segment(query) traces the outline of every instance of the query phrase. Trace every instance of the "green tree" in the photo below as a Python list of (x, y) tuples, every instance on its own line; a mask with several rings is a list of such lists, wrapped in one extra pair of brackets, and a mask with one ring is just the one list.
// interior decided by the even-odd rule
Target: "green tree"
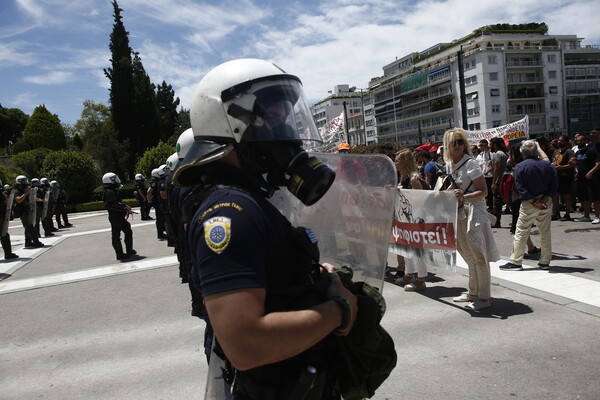
[(9, 147), (10, 142), (15, 143), (23, 138), (23, 132), (27, 123), (29, 116), (19, 109), (13, 108), (5, 108), (0, 105), (0, 147), (3, 148)]
[(29, 144), (33, 148), (45, 147), (52, 150), (60, 150), (66, 148), (66, 139), (64, 130), (59, 119), (55, 114), (51, 114), (43, 104), (35, 108), (24, 129), (24, 138)]
[(45, 148), (38, 148), (32, 150), (21, 152), (12, 156), (10, 160), (11, 165), (22, 170), (29, 179), (36, 177), (41, 178), (40, 174), (44, 160), (51, 152), (51, 151)]
[(151, 177), (151, 171), (156, 168), (165, 163), (168, 157), (172, 155), (175, 151), (175, 147), (161, 141), (158, 145), (146, 151), (138, 161), (135, 169), (136, 173), (140, 173), (147, 177)]
[(191, 128), (190, 115), (189, 110), (184, 109), (181, 107), (177, 114), (177, 124), (175, 128), (174, 133), (165, 141), (169, 144), (175, 146), (178, 138), (187, 129)]
[(180, 99), (176, 97), (171, 85), (168, 85), (164, 80), (161, 84), (157, 86), (156, 99), (161, 120), (162, 130), (161, 140), (167, 140), (176, 134), (178, 125), (179, 124), (177, 107), (180, 103)]
[(151, 82), (144, 68), (138, 53), (135, 52), (133, 62), (135, 97), (135, 104), (136, 106), (134, 116), (137, 121), (135, 133), (131, 137), (135, 155), (140, 155), (149, 148), (157, 145), (160, 139), (161, 133), (161, 122), (156, 100), (155, 87)]
[(66, 151), (55, 151), (48, 154), (44, 160), (42, 170), (42, 174), (49, 179), (58, 181), (61, 187), (65, 189), (69, 197), (69, 202), (76, 203), (91, 201), (93, 198), (93, 192), (100, 179), (99, 173), (95, 166), (91, 157), (85, 153), (72, 151)]
[(100, 170), (105, 172), (110, 171), (115, 173), (124, 178), (131, 162), (130, 155), (126, 146), (119, 141), (117, 135), (111, 116), (110, 108), (100, 103), (96, 103), (90, 100), (86, 100), (83, 104), (84, 107), (81, 114), (81, 118), (75, 123), (74, 128), (76, 135), (80, 136), (83, 143), (83, 147), (84, 151), (98, 161)]
[(131, 60), (132, 50), (129, 45), (128, 33), (125, 29), (121, 15), (121, 9), (115, 0), (112, 3), (114, 11), (113, 14), (114, 19), (113, 30), (110, 36), (110, 41), (109, 48), (111, 52), (111, 68), (104, 69), (105, 76), (110, 80), (109, 97), (113, 122), (118, 134), (119, 141), (122, 142), (136, 131), (135, 120), (132, 116), (133, 110), (135, 109), (134, 96), (134, 89), (132, 59)]

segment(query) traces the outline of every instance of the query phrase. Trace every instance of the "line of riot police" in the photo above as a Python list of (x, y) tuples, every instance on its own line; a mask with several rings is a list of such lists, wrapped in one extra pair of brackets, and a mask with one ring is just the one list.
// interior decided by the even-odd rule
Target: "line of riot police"
[[(66, 213), (67, 195), (66, 191), (62, 189), (56, 180), (51, 181), (47, 178), (32, 178), (30, 182), (25, 175), (19, 175), (15, 180), (14, 188), (7, 184), (3, 186), (2, 196), (0, 196), (1, 242), (5, 255), (5, 259), (18, 258), (16, 254), (12, 252), (12, 247), (8, 227), (10, 220), (16, 218), (20, 219), (24, 229), (25, 239), (24, 248), (39, 248), (45, 246), (39, 239), (41, 235), (40, 225), (42, 226), (44, 237), (50, 237), (60, 228), (71, 227)], [(58, 228), (54, 227), (54, 217), (56, 217)]]

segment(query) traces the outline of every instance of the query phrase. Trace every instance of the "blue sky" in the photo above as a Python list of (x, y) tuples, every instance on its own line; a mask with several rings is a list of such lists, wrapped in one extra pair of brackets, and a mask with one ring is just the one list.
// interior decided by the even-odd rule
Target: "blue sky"
[[(334, 85), (346, 83), (365, 89), (370, 79), (382, 75), (382, 67), (409, 52), (423, 50), (439, 42), (448, 42), (466, 35), (479, 26), (497, 23), (547, 22), (551, 34), (575, 34), (586, 39), (583, 43), (600, 45), (600, 3), (596, 0), (432, 0), (418, 1), (388, 0), (119, 0), (125, 26), (130, 35), (130, 47), (139, 53), (145, 68), (154, 83), (165, 81), (172, 85), (184, 108), (189, 108), (195, 85), (209, 69), (227, 60), (244, 57), (268, 59), (301, 78), (309, 99), (315, 101), (324, 98)], [(0, 105), (9, 108), (18, 108), (30, 115), (36, 105), (44, 104), (65, 123), (74, 123), (80, 118), (83, 101), (88, 99), (108, 105), (108, 81), (102, 69), (110, 66), (109, 38), (113, 23), (111, 0), (0, 0)]]

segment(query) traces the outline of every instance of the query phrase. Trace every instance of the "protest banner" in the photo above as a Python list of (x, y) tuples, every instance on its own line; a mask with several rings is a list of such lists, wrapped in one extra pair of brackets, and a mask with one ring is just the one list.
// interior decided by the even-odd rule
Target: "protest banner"
[(395, 209), (392, 229), (390, 251), (407, 258), (419, 258), (426, 264), (454, 271), (456, 270), (456, 235), (457, 201), (453, 191), (439, 191), (399, 189), (395, 199)]
[(502, 137), (505, 141), (522, 140), (529, 138), (529, 119), (527, 115), (523, 119), (501, 126), (481, 131), (467, 131), (467, 138), (471, 144), (477, 144), (480, 140), (485, 139), (489, 142), (491, 138), (498, 137)]

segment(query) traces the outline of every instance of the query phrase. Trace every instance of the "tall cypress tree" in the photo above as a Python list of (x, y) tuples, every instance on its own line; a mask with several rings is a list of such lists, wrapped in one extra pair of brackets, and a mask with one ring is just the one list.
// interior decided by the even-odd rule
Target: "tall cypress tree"
[(135, 87), (135, 98), (137, 126), (135, 142), (136, 155), (140, 156), (150, 147), (156, 146), (160, 140), (161, 132), (161, 121), (157, 105), (155, 91), (155, 87), (151, 82), (149, 77), (145, 71), (138, 53), (135, 52), (133, 62), (133, 79)]
[(126, 138), (131, 138), (132, 143), (135, 147), (133, 137), (135, 130), (135, 120), (132, 115), (134, 109), (134, 88), (132, 59), (131, 57), (132, 51), (129, 45), (128, 37), (129, 33), (125, 30), (121, 15), (122, 10), (115, 0), (112, 3), (114, 9), (113, 16), (115, 21), (110, 38), (111, 61), (112, 67), (104, 70), (105, 75), (111, 82), (109, 99), (111, 107), (112, 119), (117, 130), (119, 139), (122, 143)]
[(162, 124), (162, 133), (161, 140), (165, 141), (175, 135), (178, 124), (178, 113), (177, 108), (180, 103), (180, 99), (176, 97), (171, 85), (169, 85), (163, 80), (162, 84), (157, 86), (156, 98)]

